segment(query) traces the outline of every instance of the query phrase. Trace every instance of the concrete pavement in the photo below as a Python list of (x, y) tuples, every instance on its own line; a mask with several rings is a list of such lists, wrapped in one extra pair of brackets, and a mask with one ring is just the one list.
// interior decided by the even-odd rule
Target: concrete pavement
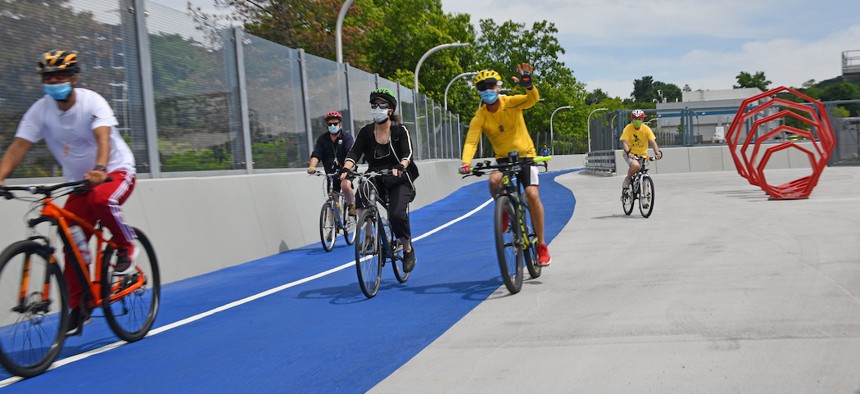
[[(860, 393), (860, 215), (860, 167), (827, 168), (809, 200), (768, 201), (763, 192), (732, 172), (655, 174), (656, 201), (653, 216), (644, 220), (635, 209), (631, 216), (624, 216), (619, 199), (621, 177), (601, 177), (575, 173), (559, 176), (558, 181), (573, 190), (577, 202), (573, 218), (550, 246), (554, 261), (539, 279), (527, 280), (520, 294), (510, 296), (502, 286), (496, 293), (391, 376), (375, 387), (372, 392), (481, 393), (514, 392), (797, 392)], [(810, 170), (768, 170), (768, 180), (790, 180), (807, 174)]]

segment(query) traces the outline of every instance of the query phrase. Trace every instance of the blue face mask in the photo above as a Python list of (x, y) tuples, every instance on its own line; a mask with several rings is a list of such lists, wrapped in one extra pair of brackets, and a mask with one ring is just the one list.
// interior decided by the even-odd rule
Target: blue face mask
[(336, 134), (340, 131), (340, 127), (337, 125), (329, 125), (328, 128), (329, 133), (332, 134)]
[(64, 82), (66, 83), (54, 84), (43, 84), (43, 91), (54, 99), (62, 101), (67, 99), (72, 91), (71, 82)]
[(488, 104), (494, 104), (498, 99), (498, 93), (496, 90), (492, 89), (486, 89), (488, 90), (481, 91), (480, 94), (482, 101)]

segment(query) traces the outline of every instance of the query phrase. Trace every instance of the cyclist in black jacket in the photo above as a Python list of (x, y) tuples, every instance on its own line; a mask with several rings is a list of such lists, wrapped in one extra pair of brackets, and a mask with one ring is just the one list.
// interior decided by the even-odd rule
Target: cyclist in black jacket
[[(357, 134), (355, 143), (347, 155), (344, 170), (354, 171), (357, 162), (363, 155), (369, 166), (368, 171), (392, 170), (392, 175), (374, 179), (374, 183), (382, 196), (387, 196), (388, 204), (387, 211), (393, 234), (397, 237), (403, 246), (404, 255), (403, 264), (404, 271), (409, 272), (415, 267), (415, 252), (411, 242), (411, 233), (408, 212), (408, 204), (414, 199), (415, 193), (414, 182), (418, 175), (418, 170), (414, 162), (410, 135), (406, 127), (399, 123), (399, 118), (394, 113), (398, 101), (389, 89), (379, 88), (370, 93), (371, 112), (374, 122), (363, 127)], [(343, 173), (342, 180), (347, 176)]]
[[(312, 153), (307, 171), (310, 174), (315, 174), (317, 163), (322, 162), (325, 174), (333, 174), (338, 172), (343, 166), (345, 162), (347, 154), (354, 144), (354, 140), (351, 134), (344, 132), (342, 128), (342, 117), (340, 113), (336, 111), (332, 111), (326, 114), (325, 119), (328, 131), (317, 138), (314, 149)], [(332, 190), (336, 192), (342, 190), (348, 205), (348, 213), (353, 216), (356, 216), (355, 197), (350, 180), (346, 179), (342, 179), (339, 184), (335, 183)]]

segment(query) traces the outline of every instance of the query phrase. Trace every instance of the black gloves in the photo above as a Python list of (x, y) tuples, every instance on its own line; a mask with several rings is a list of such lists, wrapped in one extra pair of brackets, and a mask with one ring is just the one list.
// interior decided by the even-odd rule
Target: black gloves
[(524, 71), (520, 74), (518, 83), (519, 85), (528, 89), (531, 89), (533, 86), (532, 76), (531, 72), (525, 71)]

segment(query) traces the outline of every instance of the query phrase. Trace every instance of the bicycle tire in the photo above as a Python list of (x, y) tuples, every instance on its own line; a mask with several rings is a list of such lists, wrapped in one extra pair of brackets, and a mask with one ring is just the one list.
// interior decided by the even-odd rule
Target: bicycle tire
[[(61, 269), (56, 263), (51, 263), (51, 252), (43, 245), (34, 241), (27, 240), (13, 243), (0, 254), (0, 318), (0, 363), (9, 372), (20, 377), (33, 377), (45, 372), (58, 357), (63, 346), (68, 324), (68, 293)], [(25, 261), (29, 262), (28, 288), (23, 290), (27, 297), (21, 302), (19, 296), (23, 279), (22, 275)], [(46, 287), (50, 290), (47, 300), (43, 300), (42, 293)]]
[(345, 241), (349, 245), (353, 245), (355, 240), (356, 216), (350, 215), (348, 209), (345, 204), (345, 199), (341, 197), (342, 201), (341, 208), (341, 213), (343, 228), (343, 234)]
[[(521, 246), (521, 231), (519, 226), (515, 224), (517, 212), (512, 198), (506, 195), (496, 197), (495, 202), (494, 228), (497, 254), (500, 271), (504, 284), (510, 293), (514, 294), (518, 293), (521, 289), (523, 277), (523, 255)], [(503, 231), (503, 213), (507, 212), (507, 231)]]
[(623, 210), (624, 214), (628, 216), (632, 213), (634, 207), (635, 201), (635, 193), (633, 187), (633, 181), (631, 180), (630, 184), (625, 188), (623, 189), (621, 198)]
[(539, 265), (537, 260), (538, 256), (537, 251), (538, 239), (530, 216), (530, 212), (527, 208), (524, 213), (523, 224), (523, 234), (527, 234), (523, 243), (524, 261), (529, 274), (532, 279), (539, 278), (542, 272), (542, 266)]
[(640, 212), (643, 217), (648, 218), (652, 213), (654, 205), (654, 197), (655, 197), (653, 181), (649, 176), (643, 176), (640, 182), (641, 188), (639, 202)]
[(385, 258), (381, 245), (380, 239), (380, 230), (379, 223), (372, 211), (369, 209), (362, 212), (356, 226), (355, 261), (358, 280), (361, 290), (367, 298), (371, 298), (375, 296), (378, 291), (381, 280), (381, 271), (382, 263)]
[(392, 264), (392, 268), (394, 272), (395, 277), (399, 283), (404, 283), (408, 280), (410, 273), (405, 271), (403, 267), (403, 260), (404, 254), (402, 245), (400, 245), (399, 240), (389, 240), (390, 243), (394, 243), (397, 245), (392, 248), (393, 249), (389, 256)]
[(333, 248), (337, 235), (337, 228), (336, 219), (333, 215), (334, 209), (331, 205), (335, 202), (331, 199), (327, 199), (322, 206), (320, 214), (319, 230), (321, 243), (325, 252), (330, 252)]
[[(136, 239), (131, 244), (140, 251), (134, 261), (137, 268), (135, 273), (123, 276), (113, 276), (113, 270), (116, 259), (116, 254), (112, 247), (108, 246), (103, 255), (101, 278), (102, 307), (105, 318), (110, 328), (119, 338), (128, 342), (134, 342), (144, 338), (153, 325), (157, 315), (160, 303), (160, 273), (156, 256), (152, 245), (147, 236), (139, 229), (132, 227), (136, 234)], [(123, 296), (119, 295), (124, 292), (129, 292)], [(111, 303), (111, 297), (115, 298)]]

